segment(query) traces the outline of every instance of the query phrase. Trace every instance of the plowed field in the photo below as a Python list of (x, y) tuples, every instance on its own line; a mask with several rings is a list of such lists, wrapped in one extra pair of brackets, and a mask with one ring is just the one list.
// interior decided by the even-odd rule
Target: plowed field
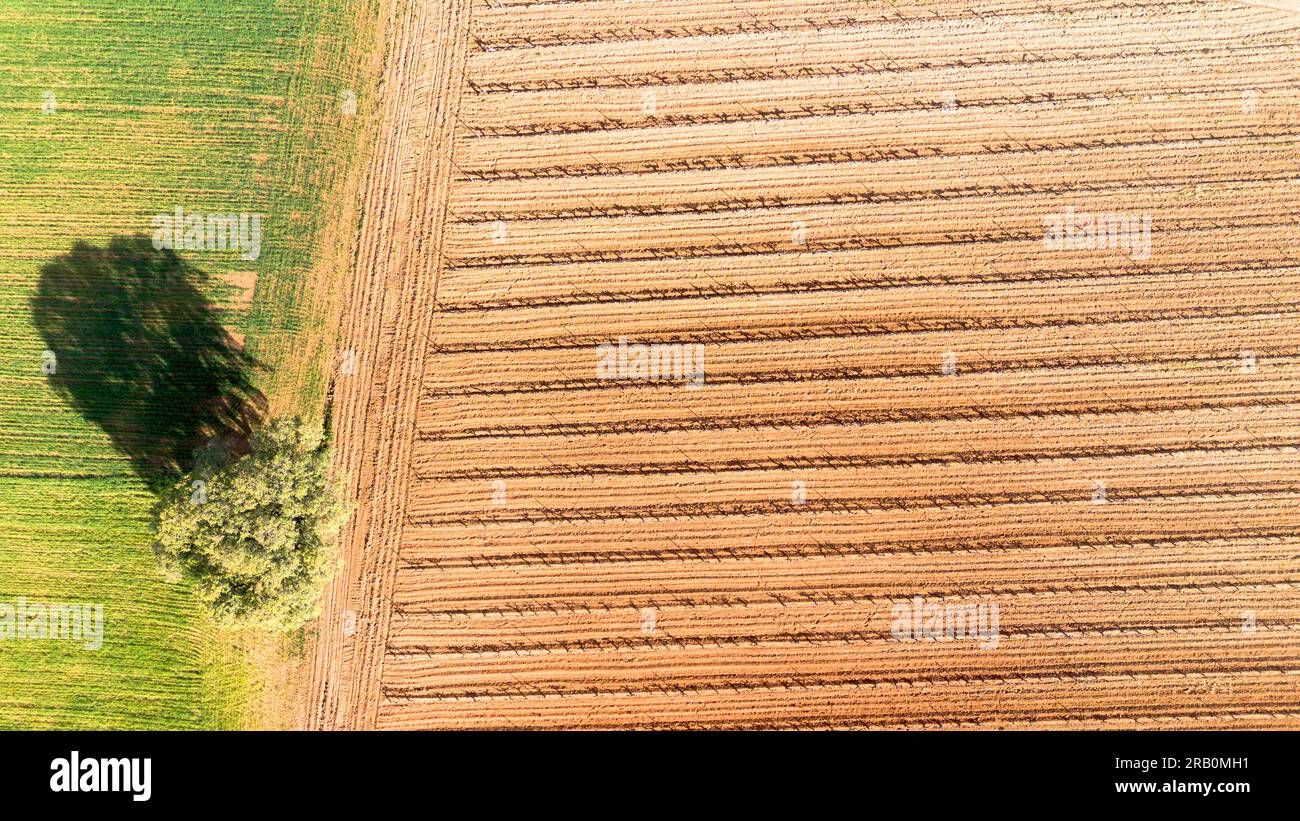
[[(1300, 727), (1300, 147), (1300, 14), (1266, 5), (1200, 0), (1150, 2), (747, 0), (391, 0), (383, 126), (371, 168), (354, 293), (344, 331), (360, 367), (335, 387), (335, 429), (360, 504), (322, 625), (308, 715), (312, 727)], [(657, 345), (664, 371), (602, 366), (610, 352)], [(977, 635), (952, 629), (952, 613), (980, 614)]]

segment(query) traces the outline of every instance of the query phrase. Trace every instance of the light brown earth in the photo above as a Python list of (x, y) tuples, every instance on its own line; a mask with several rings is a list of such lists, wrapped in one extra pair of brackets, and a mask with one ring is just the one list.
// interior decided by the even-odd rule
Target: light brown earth
[[(307, 724), (319, 728), (556, 727), (1300, 727), (1300, 105), (1300, 14), (1243, 2), (713, 0), (389, 0), (383, 119), (365, 192), (356, 279), (343, 330), (359, 361), (334, 387), (335, 433), (359, 504), (321, 626)], [(597, 345), (618, 341), (703, 343), (706, 385), (597, 379)], [(927, 603), (997, 605), (999, 642), (897, 640), (893, 607), (918, 595)], [(1151, 250), (1045, 248), (1044, 218), (1066, 210), (1150, 214)]]

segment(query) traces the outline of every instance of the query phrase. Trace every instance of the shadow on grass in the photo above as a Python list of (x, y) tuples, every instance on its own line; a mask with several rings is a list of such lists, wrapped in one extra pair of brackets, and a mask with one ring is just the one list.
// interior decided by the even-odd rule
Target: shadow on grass
[(105, 248), (78, 241), (70, 252), (45, 265), (32, 306), (35, 324), (56, 360), (49, 380), (56, 390), (88, 419), (100, 425), (154, 493), (171, 485), (193, 466), (196, 450), (216, 439), (230, 452), (246, 451), (248, 436), (266, 413), (266, 399), (252, 384), (252, 374), (262, 366), (243, 352), (220, 323), (214, 304), (197, 288), (206, 276), (170, 250), (156, 250), (148, 237), (117, 237)]

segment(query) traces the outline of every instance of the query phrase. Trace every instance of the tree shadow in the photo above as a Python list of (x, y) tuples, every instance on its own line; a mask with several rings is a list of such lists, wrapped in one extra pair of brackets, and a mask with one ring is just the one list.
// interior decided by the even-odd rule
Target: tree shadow
[(31, 300), (35, 324), (53, 357), (48, 378), (55, 389), (87, 418), (103, 428), (119, 451), (129, 458), (135, 471), (156, 493), (173, 484), (194, 465), (197, 449), (216, 440), (233, 453), (246, 452), (248, 436), (266, 414), (266, 399), (252, 383), (252, 374), (263, 366), (242, 351), (219, 321), (215, 305), (195, 286), (207, 277), (170, 250), (156, 250), (148, 236), (114, 238), (105, 249), (83, 242), (43, 267), (37, 295)]

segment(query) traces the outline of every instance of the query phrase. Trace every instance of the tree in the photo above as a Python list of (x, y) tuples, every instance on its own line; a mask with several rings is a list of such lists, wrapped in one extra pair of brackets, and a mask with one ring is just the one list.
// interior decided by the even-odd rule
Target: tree
[(333, 570), (337, 530), (348, 513), (330, 473), (330, 452), (319, 426), (310, 425), (297, 418), (276, 419), (251, 435), (249, 454), (236, 459), (217, 446), (200, 455), (193, 473), (165, 495), (158, 508), (155, 548), (164, 569), (172, 580), (187, 579), (219, 623), (234, 627), (257, 626), (275, 630), (294, 630), (318, 614), (323, 588)]

